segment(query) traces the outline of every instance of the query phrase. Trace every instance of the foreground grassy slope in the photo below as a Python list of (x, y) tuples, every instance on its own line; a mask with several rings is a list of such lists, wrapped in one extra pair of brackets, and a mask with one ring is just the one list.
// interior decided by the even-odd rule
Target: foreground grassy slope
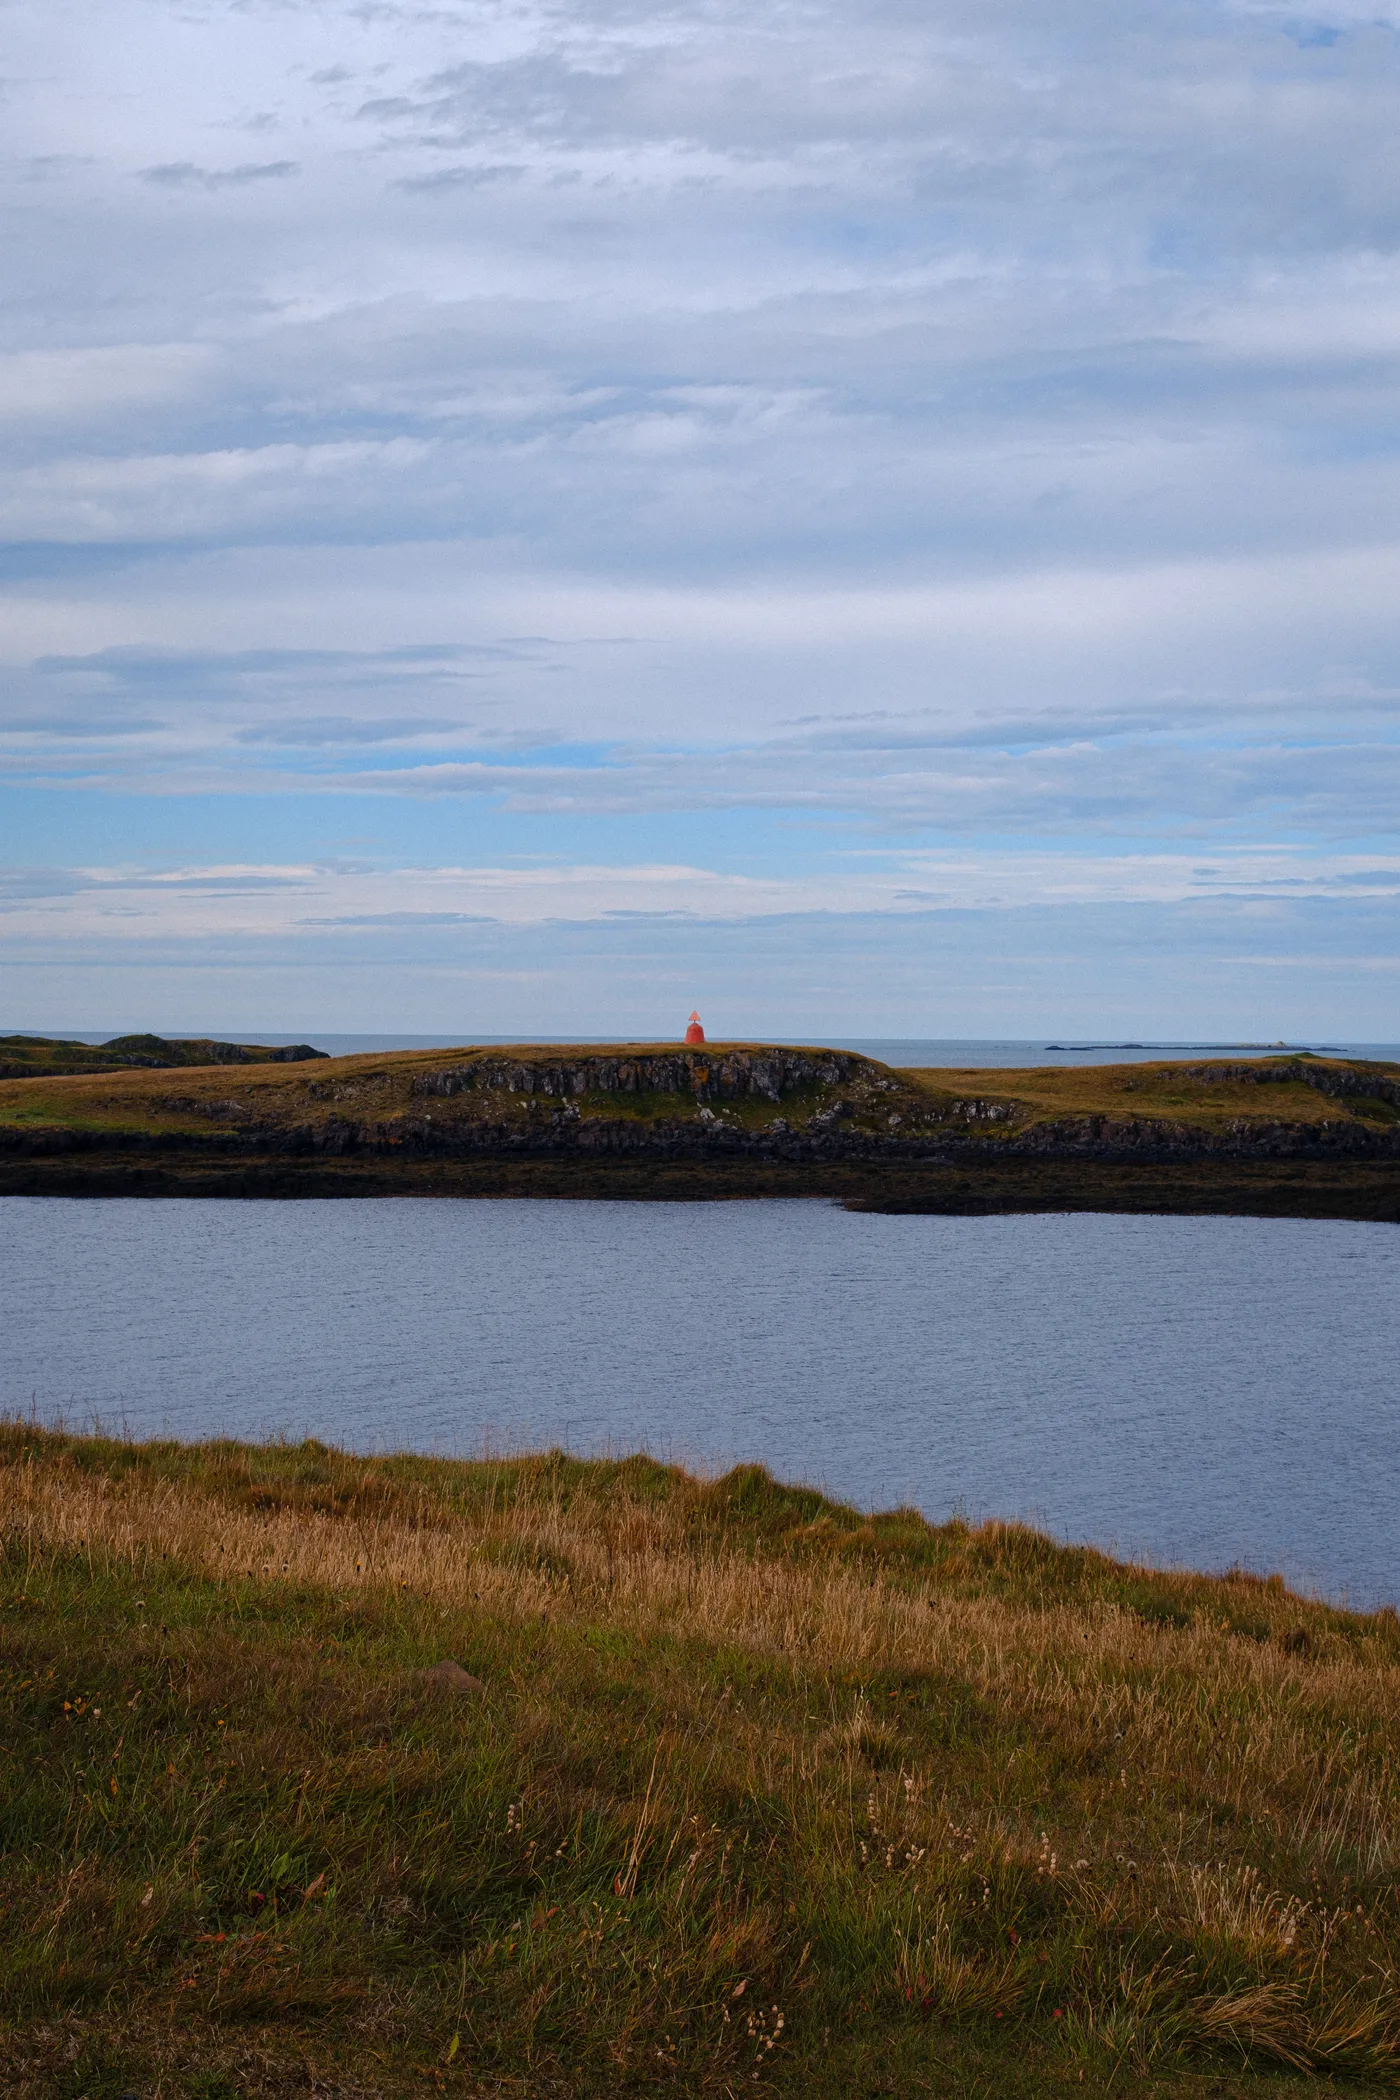
[[(588, 1466), (558, 1456), (491, 1464), (351, 1458), (320, 1448), (129, 1446), (8, 1426), (0, 1436), (4, 1535), (0, 1748), (0, 2082), (17, 2096), (493, 2093), (1056, 2094), (1303, 2094), (1325, 2076), (1366, 2091), (1400, 2081), (1399, 1624), (1300, 1601), (1275, 1581), (1150, 1574), (1010, 1528), (930, 1527), (906, 1511), (870, 1520), (748, 1469), (708, 1485), (642, 1459)], [(426, 1674), (447, 1657), (479, 1681), (453, 1690)]]

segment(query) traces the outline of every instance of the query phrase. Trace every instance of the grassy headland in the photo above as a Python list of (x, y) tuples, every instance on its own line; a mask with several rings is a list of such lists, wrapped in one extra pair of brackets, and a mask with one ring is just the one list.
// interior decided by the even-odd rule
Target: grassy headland
[(209, 1039), (169, 1039), (145, 1033), (116, 1037), (96, 1046), (79, 1041), (20, 1035), (0, 1036), (0, 1080), (73, 1076), (132, 1069), (166, 1069), (270, 1063), (291, 1063), (324, 1058), (326, 1054), (306, 1044), (278, 1046), (245, 1045)]
[(293, 1064), (270, 1052), (265, 1061), (0, 1079), (0, 1193), (264, 1194), (450, 1193), (650, 1196), (816, 1194), (884, 1208), (1205, 1210), (1400, 1218), (1400, 1066), (1302, 1055), (1000, 1071), (895, 1070), (852, 1053), (739, 1044), (687, 1051), (668, 1044), (414, 1051)]
[[(1305, 2093), (1324, 2075), (1366, 2091), (1400, 2084), (1400, 1622), (1303, 1602), (1274, 1579), (1151, 1573), (1011, 1527), (930, 1526), (907, 1510), (871, 1519), (746, 1468), (709, 1484), (644, 1459), (589, 1465), (557, 1455), (495, 1463), (353, 1458), (321, 1447), (136, 1445), (47, 1434), (14, 1422), (0, 1429), (4, 1607), (0, 1627), (0, 2082), (20, 2100), (410, 2094), (960, 2095)], [(476, 1681), (443, 1685), (429, 1673), (448, 1658)]]

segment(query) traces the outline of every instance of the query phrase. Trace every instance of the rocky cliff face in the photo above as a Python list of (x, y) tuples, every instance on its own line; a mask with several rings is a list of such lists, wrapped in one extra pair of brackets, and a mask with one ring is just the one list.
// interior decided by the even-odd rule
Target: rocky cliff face
[(558, 1062), (486, 1058), (417, 1075), (411, 1088), (415, 1097), (448, 1097), (468, 1092), (501, 1091), (518, 1096), (562, 1100), (597, 1094), (682, 1096), (704, 1102), (761, 1098), (776, 1103), (793, 1090), (811, 1085), (838, 1086), (849, 1082), (858, 1069), (877, 1088), (898, 1091), (898, 1080), (882, 1077), (874, 1062), (845, 1053), (772, 1050), (757, 1052), (738, 1051), (715, 1054), (688, 1050), (662, 1055), (578, 1057)]
[(1293, 1123), (1241, 1117), (1219, 1130), (1149, 1118), (1054, 1117), (1039, 1121), (998, 1147), (998, 1153), (1013, 1157), (1145, 1161), (1320, 1159), (1340, 1156), (1400, 1160), (1400, 1125), (1373, 1126), (1347, 1117), (1320, 1123)]
[(1023, 1159), (1150, 1164), (1346, 1159), (1400, 1162), (1400, 1129), (1372, 1130), (1358, 1123), (1313, 1126), (1252, 1122), (1222, 1133), (1180, 1126), (1088, 1118), (1045, 1122), (994, 1144), (952, 1131), (884, 1135), (846, 1128), (837, 1117), (793, 1129), (779, 1121), (759, 1131), (732, 1128), (717, 1121), (581, 1119), (565, 1105), (556, 1115), (526, 1127), (489, 1121), (449, 1123), (414, 1117), (375, 1122), (333, 1115), (319, 1121), (269, 1127), (252, 1123), (240, 1104), (221, 1104), (209, 1120), (224, 1126), (204, 1132), (71, 1129), (0, 1130), (0, 1154), (39, 1157), (110, 1151), (153, 1153), (191, 1151), (245, 1157), (529, 1158), (648, 1158), (673, 1161), (755, 1160), (968, 1167)]

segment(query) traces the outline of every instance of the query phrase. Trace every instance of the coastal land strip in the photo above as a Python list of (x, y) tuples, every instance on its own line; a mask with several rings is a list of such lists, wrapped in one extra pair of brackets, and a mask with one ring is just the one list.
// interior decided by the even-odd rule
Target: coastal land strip
[(859, 1209), (957, 1214), (1075, 1210), (1332, 1217), (1400, 1222), (1400, 1064), (1306, 1054), (1009, 1070), (897, 1069), (849, 1051), (754, 1044), (533, 1046), (420, 1050), (329, 1059), (300, 1044), (290, 1053), (237, 1045), (171, 1044), (149, 1036), (102, 1047), (132, 1064), (65, 1064), (67, 1044), (15, 1050), (0, 1085), (0, 1194), (312, 1197), (398, 1194), (668, 1199), (815, 1196)]

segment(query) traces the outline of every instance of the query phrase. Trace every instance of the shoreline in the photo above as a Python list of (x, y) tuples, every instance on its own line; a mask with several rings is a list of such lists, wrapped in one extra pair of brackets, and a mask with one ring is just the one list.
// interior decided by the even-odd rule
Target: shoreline
[(0, 1156), (0, 1196), (39, 1198), (191, 1198), (237, 1200), (363, 1199), (393, 1197), (661, 1202), (805, 1199), (833, 1201), (859, 1212), (964, 1216), (1083, 1212), (1312, 1218), (1400, 1224), (1400, 1166), (1387, 1161), (1334, 1160), (1121, 1162), (1078, 1159), (987, 1159), (943, 1164), (556, 1158), (315, 1158), (211, 1159), (205, 1149), (144, 1146), (21, 1158)]

